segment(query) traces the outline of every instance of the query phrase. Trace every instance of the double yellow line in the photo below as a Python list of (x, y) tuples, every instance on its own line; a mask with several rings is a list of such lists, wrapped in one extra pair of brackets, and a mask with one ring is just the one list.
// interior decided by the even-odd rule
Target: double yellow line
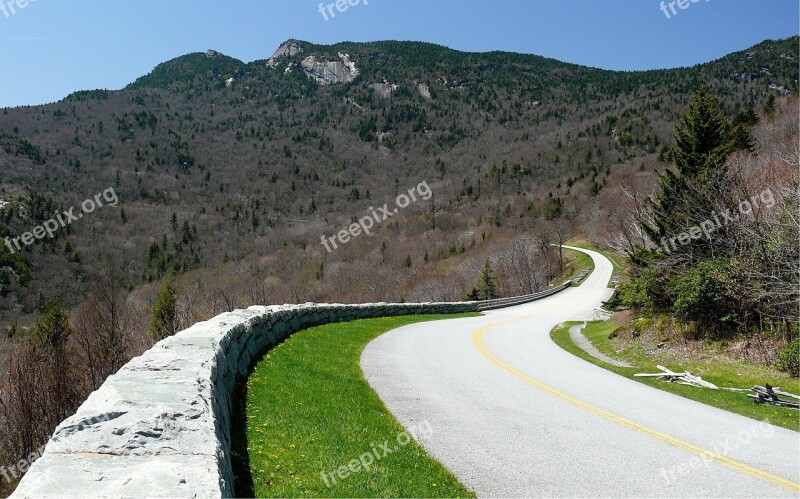
[(582, 401), (543, 383), (506, 363), (490, 352), (484, 344), (484, 337), (490, 331), (497, 328), (526, 320), (534, 316), (527, 316), (487, 326), (477, 331), (473, 336), (472, 341), (477, 350), (492, 363), (528, 384), (575, 406), (625, 427), (701, 457), (778, 486), (800, 495), (800, 484), (765, 471), (755, 468), (712, 451), (681, 440)]

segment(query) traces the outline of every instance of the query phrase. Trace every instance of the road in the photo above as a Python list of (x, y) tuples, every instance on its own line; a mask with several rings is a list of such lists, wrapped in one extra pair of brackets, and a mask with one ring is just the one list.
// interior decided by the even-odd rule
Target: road
[(405, 428), (426, 421), (432, 426), (432, 436), (419, 443), (480, 497), (798, 497), (800, 490), (800, 434), (708, 406), (632, 381), (573, 356), (553, 343), (548, 332), (562, 321), (590, 319), (594, 309), (613, 292), (607, 286), (613, 267), (600, 253), (585, 251), (594, 259), (595, 270), (583, 284), (537, 302), (488, 312), (482, 317), (410, 325), (382, 335), (367, 346), (360, 361), (365, 377)]

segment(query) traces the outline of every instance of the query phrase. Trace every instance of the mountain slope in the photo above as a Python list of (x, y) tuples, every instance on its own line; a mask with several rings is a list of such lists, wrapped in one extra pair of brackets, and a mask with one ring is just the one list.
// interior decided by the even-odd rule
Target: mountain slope
[[(112, 187), (121, 204), (99, 209), (50, 238), (21, 249), (23, 261), (5, 267), (0, 303), (0, 321), (34, 314), (58, 296), (72, 306), (80, 301), (106, 253), (125, 263), (123, 277), (130, 290), (167, 275), (190, 272), (213, 289), (233, 288), (244, 273), (270, 294), (241, 300), (457, 299), (478, 270), (475, 263), (500, 249), (520, 233), (544, 234), (560, 223), (593, 237), (603, 237), (600, 214), (608, 211), (622, 179), (650, 182), (674, 125), (699, 82), (708, 82), (731, 115), (797, 90), (798, 38), (764, 43), (693, 68), (639, 72), (615, 72), (577, 66), (537, 56), (501, 52), (465, 53), (426, 43), (408, 42), (341, 43), (329, 47), (293, 40), (272, 59), (245, 63), (213, 51), (186, 55), (164, 63), (123, 90), (79, 92), (51, 105), (2, 110), (0, 117), (0, 197), (5, 203), (0, 236), (16, 237), (48, 219), (45, 213), (32, 216), (31, 204), (43, 198), (62, 211)], [(329, 255), (319, 241), (425, 180), (432, 187), (432, 199), (413, 204), (375, 230), (373, 237), (361, 237)], [(212, 299), (207, 309), (225, 308)], [(25, 267), (31, 268), (30, 279), (22, 279)]]

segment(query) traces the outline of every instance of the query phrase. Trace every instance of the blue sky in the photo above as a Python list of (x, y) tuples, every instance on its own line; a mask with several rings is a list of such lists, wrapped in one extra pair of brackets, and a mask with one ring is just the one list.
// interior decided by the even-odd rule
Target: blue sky
[[(503, 50), (537, 54), (575, 63), (604, 68), (628, 70), (679, 67), (708, 61), (765, 40), (797, 35), (800, 16), (798, 0), (700, 0), (668, 18), (659, 8), (661, 0), (367, 0), (326, 21), (319, 11), (320, 0), (31, 0), (27, 5), (6, 16), (0, 8), (0, 107), (53, 102), (76, 90), (99, 88), (118, 89), (149, 71), (157, 64), (174, 57), (211, 48), (245, 61), (268, 58), (281, 42), (292, 37), (320, 43), (393, 39), (428, 41), (467, 51)], [(3, 5), (24, 0), (0, 0)]]

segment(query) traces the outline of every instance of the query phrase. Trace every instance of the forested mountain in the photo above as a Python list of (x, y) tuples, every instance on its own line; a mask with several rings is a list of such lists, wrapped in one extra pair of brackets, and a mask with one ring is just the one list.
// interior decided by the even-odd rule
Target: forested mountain
[[(104, 206), (18, 252), (8, 243), (0, 246), (0, 325), (16, 320), (28, 324), (57, 298), (70, 308), (81, 302), (110, 257), (121, 266), (120, 283), (145, 310), (153, 304), (152, 282), (173, 274), (183, 276), (205, 315), (237, 305), (268, 301), (459, 299), (484, 262), (521, 234), (554, 237), (570, 232), (602, 242), (621, 181), (655, 182), (655, 171), (663, 167), (673, 128), (699, 85), (706, 82), (731, 117), (762, 110), (770, 97), (781, 99), (797, 92), (798, 37), (764, 43), (693, 68), (636, 72), (615, 72), (579, 66), (537, 56), (502, 52), (465, 53), (426, 43), (406, 42), (342, 43), (328, 47), (291, 39), (269, 59), (246, 63), (213, 51), (187, 55), (165, 62), (121, 91), (79, 91), (54, 104), (0, 111), (0, 237), (15, 238), (59, 213), (112, 188), (119, 201), (116, 206)], [(372, 236), (362, 236), (328, 253), (320, 241), (423, 181), (431, 187), (432, 199), (416, 202), (376, 228)], [(515, 292), (522, 286), (500, 278), (502, 292)]]
[[(268, 59), (246, 63), (211, 50), (172, 59), (119, 91), (79, 91), (54, 104), (0, 110), (0, 426), (7, 437), (0, 444), (0, 464), (18, 462), (48, 439), (56, 425), (126, 362), (169, 334), (220, 313), (256, 304), (484, 299), (537, 292), (582, 270), (553, 245), (580, 238), (627, 256), (627, 270), (612, 302), (626, 342), (645, 337), (658, 349), (683, 349), (688, 342), (712, 342), (735, 359), (773, 365), (797, 374), (798, 187), (800, 183), (798, 139), (798, 37), (759, 45), (692, 68), (638, 72), (605, 71), (520, 53), (463, 53), (423, 42), (342, 43), (328, 47), (290, 39)], [(737, 223), (710, 225), (709, 219), (733, 211)], [(0, 495), (15, 485), (0, 482)]]

